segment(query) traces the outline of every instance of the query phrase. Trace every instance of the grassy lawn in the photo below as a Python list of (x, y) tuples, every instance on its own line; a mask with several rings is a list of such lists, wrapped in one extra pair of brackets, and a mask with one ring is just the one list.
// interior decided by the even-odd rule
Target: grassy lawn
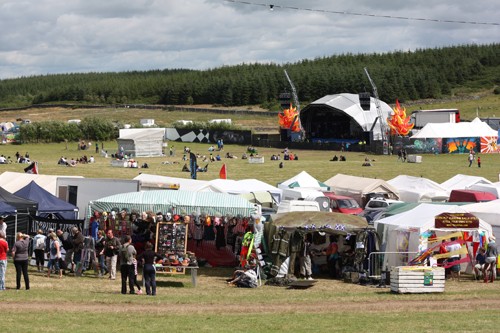
[(2, 332), (24, 332), (29, 329), (41, 332), (69, 331), (76, 332), (128, 332), (139, 330), (150, 332), (163, 332), (172, 330), (214, 332), (231, 332), (244, 330), (250, 332), (314, 331), (357, 332), (400, 332), (410, 330), (414, 332), (477, 332), (500, 326), (500, 283), (486, 284), (469, 279), (459, 282), (447, 282), (445, 294), (417, 294), (403, 295), (391, 293), (389, 289), (349, 284), (320, 277), (314, 287), (304, 290), (296, 290), (264, 285), (256, 289), (241, 289), (227, 286), (224, 279), (231, 274), (231, 269), (219, 268), (200, 268), (198, 287), (192, 287), (189, 276), (158, 276), (158, 294), (155, 298), (142, 295), (120, 295), (120, 278), (114, 281), (96, 278), (93, 272), (89, 271), (82, 277), (47, 278), (30, 267), (31, 291), (15, 290), (15, 268), (10, 261), (7, 270), (7, 290), (0, 293)]
[[(440, 183), (457, 174), (464, 174), (484, 177), (494, 182), (499, 181), (500, 166), (500, 154), (485, 154), (481, 156), (482, 167), (468, 167), (467, 155), (440, 155), (424, 154), (421, 163), (402, 163), (397, 161), (397, 156), (368, 155), (363, 153), (345, 152), (347, 162), (329, 162), (334, 154), (340, 155), (338, 151), (314, 151), (298, 150), (292, 152), (300, 156), (298, 161), (284, 161), (284, 168), (278, 168), (279, 162), (270, 160), (270, 155), (281, 153), (277, 148), (258, 148), (259, 154), (265, 157), (265, 164), (249, 164), (247, 160), (223, 158), (228, 151), (240, 158), (247, 146), (225, 145), (222, 161), (212, 163), (199, 160), (197, 164), (204, 166), (208, 163), (208, 173), (198, 173), (198, 179), (207, 180), (218, 178), (220, 168), (224, 162), (227, 167), (229, 179), (240, 179), (255, 178), (274, 185), (291, 177), (304, 170), (322, 182), (339, 173), (388, 180), (402, 174), (428, 178)], [(178, 142), (170, 142), (176, 152), (175, 157), (138, 158), (139, 164), (148, 163), (150, 169), (135, 169), (111, 167), (111, 158), (96, 156), (96, 163), (80, 165), (73, 168), (56, 165), (61, 156), (77, 158), (84, 155), (95, 155), (93, 150), (78, 152), (76, 143), (68, 143), (67, 150), (65, 144), (42, 144), (8, 145), (0, 146), (0, 153), (12, 157), (18, 151), (22, 154), (29, 152), (31, 159), (38, 161), (40, 173), (58, 175), (79, 175), (92, 178), (113, 178), (132, 179), (141, 172), (189, 179), (189, 174), (181, 171), (183, 164), (182, 151), (185, 144)], [(208, 156), (208, 144), (188, 144), (193, 152)], [(23, 172), (24, 164), (0, 165), (0, 172), (7, 171)], [(116, 142), (105, 142), (104, 146), (110, 153), (118, 149)], [(366, 156), (374, 161), (372, 167), (361, 167)], [(167, 161), (174, 164), (162, 164)]]

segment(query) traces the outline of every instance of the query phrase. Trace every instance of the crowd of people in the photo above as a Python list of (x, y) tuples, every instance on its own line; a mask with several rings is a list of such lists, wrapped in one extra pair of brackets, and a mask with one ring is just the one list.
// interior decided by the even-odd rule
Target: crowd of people
[(82, 164), (95, 163), (95, 159), (93, 155), (89, 157), (86, 155), (83, 156), (77, 159), (73, 158), (69, 159), (63, 156), (61, 156), (57, 163), (59, 165), (73, 167), (77, 166), (78, 164)]

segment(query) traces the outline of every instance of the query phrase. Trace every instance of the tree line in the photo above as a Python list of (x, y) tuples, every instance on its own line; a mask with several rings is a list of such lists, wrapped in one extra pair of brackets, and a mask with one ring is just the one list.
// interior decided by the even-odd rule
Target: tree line
[(278, 93), (292, 90), (282, 70), (286, 69), (298, 91), (299, 100), (305, 104), (329, 94), (371, 92), (372, 88), (362, 68), (367, 68), (378, 89), (379, 97), (389, 103), (396, 100), (405, 101), (429, 98), (438, 98), (451, 95), (454, 88), (467, 86), (479, 89), (490, 89), (500, 84), (500, 44), (485, 45), (468, 45), (418, 50), (410, 52), (401, 51), (382, 54), (344, 54), (284, 64), (243, 64), (204, 70), (169, 69), (161, 70), (79, 74), (75, 73), (37, 76), (0, 80), (0, 108), (26, 106), (35, 104), (68, 102), (86, 104), (110, 104), (125, 103), (175, 105), (207, 104), (227, 106), (260, 105), (269, 109), (278, 109)]
[[(121, 123), (95, 117), (86, 117), (78, 123), (58, 121), (46, 121), (23, 124), (19, 127), (19, 139), (24, 143), (77, 142), (81, 140), (104, 141), (116, 140), (119, 136), (119, 130), (125, 127)], [(223, 122), (217, 123), (201, 122), (199, 121), (186, 124), (176, 122), (172, 125), (177, 129), (196, 130), (202, 128), (211, 131), (238, 130), (242, 129), (235, 125)]]

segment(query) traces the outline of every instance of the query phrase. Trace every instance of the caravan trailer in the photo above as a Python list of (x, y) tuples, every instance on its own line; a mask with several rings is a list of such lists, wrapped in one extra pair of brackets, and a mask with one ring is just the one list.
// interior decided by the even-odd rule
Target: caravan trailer
[(330, 211), (330, 199), (322, 192), (318, 190), (307, 188), (293, 188), (289, 189), (283, 189), (283, 199), (288, 200), (294, 200), (313, 201), (318, 202), (320, 211)]
[(412, 123), (415, 124), (414, 128), (419, 129), (423, 128), (426, 124), (431, 123), (460, 123), (460, 113), (458, 109), (434, 109), (432, 110), (419, 110), (413, 111), (411, 115)]

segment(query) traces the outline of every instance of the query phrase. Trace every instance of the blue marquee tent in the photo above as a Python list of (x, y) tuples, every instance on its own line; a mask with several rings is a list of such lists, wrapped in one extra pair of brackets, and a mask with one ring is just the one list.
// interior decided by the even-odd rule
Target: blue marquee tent
[(58, 198), (38, 185), (35, 181), (31, 181), (30, 183), (16, 192), (15, 193), (16, 196), (38, 202), (38, 215), (42, 216), (54, 213), (59, 213), (63, 218), (72, 220), (78, 218), (78, 207)]

